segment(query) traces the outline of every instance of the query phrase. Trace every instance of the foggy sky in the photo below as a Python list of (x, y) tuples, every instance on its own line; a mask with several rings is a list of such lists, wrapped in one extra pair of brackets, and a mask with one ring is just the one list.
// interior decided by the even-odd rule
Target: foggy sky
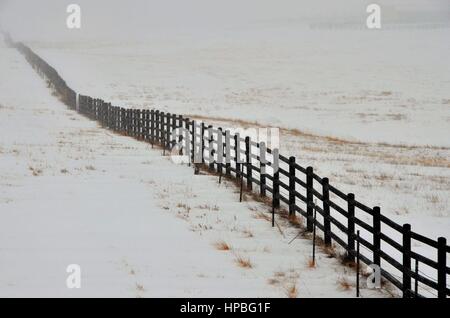
[[(382, 6), (383, 22), (388, 23), (435, 23), (450, 22), (450, 9), (449, 0), (280, 0), (112, 0), (0, 0), (0, 27), (8, 31), (16, 38), (22, 40), (56, 40), (75, 41), (82, 38), (143, 39), (154, 34), (177, 32), (188, 32), (192, 33), (225, 30), (239, 31), (259, 27), (290, 23), (294, 26), (314, 22), (343, 23), (364, 22), (366, 17), (365, 9), (368, 3), (377, 3)], [(66, 6), (72, 3), (78, 3), (82, 9), (82, 29), (75, 31), (67, 29), (65, 23), (67, 17)]]

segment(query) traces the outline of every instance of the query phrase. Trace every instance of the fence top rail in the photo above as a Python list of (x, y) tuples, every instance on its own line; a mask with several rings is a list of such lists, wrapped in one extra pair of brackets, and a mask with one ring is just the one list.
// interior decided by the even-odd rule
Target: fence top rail
[(331, 192), (333, 193), (342, 199), (346, 201), (348, 201), (348, 197), (347, 194), (344, 193), (330, 184), (329, 183), (328, 187), (330, 191)]
[(367, 206), (356, 200), (353, 201), (355, 206), (356, 207), (361, 210), (373, 216), (374, 212), (373, 214), (373, 209)]
[(304, 174), (306, 174), (306, 168), (304, 168), (298, 164), (296, 163), (295, 162), (294, 166), (296, 170), (298, 170)]

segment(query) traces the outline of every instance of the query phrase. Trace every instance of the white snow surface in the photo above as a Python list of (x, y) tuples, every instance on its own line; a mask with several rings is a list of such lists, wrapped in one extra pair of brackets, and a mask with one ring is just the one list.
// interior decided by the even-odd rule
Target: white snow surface
[[(235, 186), (226, 182), (219, 185), (215, 177), (204, 175), (194, 176), (191, 168), (175, 164), (158, 149), (151, 149), (150, 145), (112, 133), (67, 108), (53, 96), (48, 88), (17, 51), (0, 46), (0, 269), (0, 296), (53, 297), (220, 297), (284, 297), (289, 294), (300, 297), (315, 297), (319, 296), (354, 297), (354, 272), (344, 267), (336, 260), (319, 251), (316, 268), (309, 268), (312, 241), (300, 237), (288, 244), (298, 231), (281, 218), (277, 220), (279, 228), (272, 228), (269, 222), (261, 216), (267, 214), (267, 207), (249, 200), (239, 204)], [(81, 289), (66, 289), (66, 267), (70, 264), (80, 264), (82, 271)], [(250, 260), (253, 268), (240, 268), (236, 262), (237, 257)], [(223, 240), (231, 247), (231, 251), (218, 251), (214, 244)], [(386, 295), (377, 291), (362, 289), (364, 297)], [(348, 291), (342, 287), (350, 284)]]

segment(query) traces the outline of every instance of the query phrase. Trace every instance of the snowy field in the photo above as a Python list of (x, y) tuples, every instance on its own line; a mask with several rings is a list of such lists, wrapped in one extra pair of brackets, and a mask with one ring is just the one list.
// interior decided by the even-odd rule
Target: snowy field
[(74, 89), (85, 94), (100, 97), (117, 105), (135, 108), (155, 108), (169, 112), (201, 117), (205, 121), (224, 127), (281, 127), (281, 152), (286, 155), (295, 155), (302, 166), (311, 165), (320, 173), (345, 192), (352, 192), (369, 206), (381, 206), (382, 212), (400, 223), (411, 223), (414, 229), (431, 237), (445, 236), (450, 239), (450, 137), (450, 63), (446, 56), (450, 56), (450, 28), (422, 29), (413, 26), (409, 29), (387, 30), (371, 33), (366, 30), (309, 30), (303, 25), (275, 26), (238, 33), (227, 32), (219, 39), (210, 34), (192, 35), (171, 35), (170, 40), (157, 38), (147, 42), (81, 42), (77, 44), (31, 42), (31, 46), (57, 69)]
[[(311, 241), (301, 237), (288, 244), (299, 232), (282, 219), (278, 219), (278, 227), (272, 229), (267, 217), (267, 208), (250, 200), (239, 204), (235, 186), (225, 183), (219, 185), (216, 178), (205, 175), (194, 176), (191, 168), (174, 164), (170, 159), (146, 144), (108, 132), (60, 103), (17, 51), (0, 46), (0, 129), (1, 135), (0, 152), (2, 160), (0, 168), (0, 296), (84, 297), (88, 296), (141, 297), (345, 297), (354, 297), (354, 272), (322, 252), (318, 253), (317, 266), (310, 269)], [(82, 271), (81, 289), (66, 289), (66, 267), (70, 264), (80, 264)], [(363, 288), (362, 293), (365, 297), (380, 297), (388, 295)], [(18, 87), (30, 93), (18, 95), (14, 93)]]

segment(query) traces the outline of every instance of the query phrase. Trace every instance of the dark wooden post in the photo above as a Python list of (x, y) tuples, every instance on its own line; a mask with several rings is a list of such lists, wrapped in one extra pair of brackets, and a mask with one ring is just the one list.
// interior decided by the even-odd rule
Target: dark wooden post
[(403, 291), (403, 298), (410, 298), (411, 282), (411, 228), (410, 224), (404, 224), (403, 227), (403, 272), (402, 270), (403, 278), (403, 285), (402, 283)]
[(129, 136), (133, 136), (134, 126), (134, 118), (133, 113), (134, 115), (134, 111), (135, 110), (131, 109), (129, 111), (129, 126), (130, 124), (129, 131)]
[(142, 112), (139, 108), (138, 110), (136, 110), (137, 129), (136, 135), (137, 139), (141, 139), (142, 137)]
[[(260, 165), (260, 195), (263, 197), (267, 196), (266, 195), (266, 173), (265, 175), (266, 163), (262, 161), (264, 161), (266, 157), (266, 152), (265, 143), (263, 142), (261, 142), (259, 147), (260, 151), (259, 159)], [(264, 145), (264, 147), (261, 147), (261, 145)], [(264, 154), (261, 152), (264, 151)], [(261, 159), (264, 158), (264, 160)]]
[(195, 162), (196, 144), (197, 144), (196, 139), (197, 137), (196, 132), (197, 134), (196, 128), (197, 124), (196, 124), (195, 120), (192, 121), (191, 140), (191, 161), (194, 165), (195, 167), (196, 162)]
[(313, 209), (314, 204), (313, 200), (313, 168), (311, 167), (307, 167), (306, 172), (306, 184), (307, 186), (306, 190), (307, 206), (307, 231), (312, 232), (313, 230), (313, 213), (314, 207)]
[(355, 242), (354, 238), (355, 232), (355, 222), (354, 218), (355, 214), (355, 196), (352, 192), (347, 195), (348, 210), (347, 227), (348, 232), (347, 235), (347, 260), (348, 260), (352, 262), (355, 260)]
[(291, 156), (289, 159), (289, 215), (295, 215), (295, 189), (295, 157)]
[(159, 119), (158, 123), (159, 129), (159, 140), (160, 144), (164, 149), (165, 147), (165, 141), (164, 126), (164, 122), (165, 114), (164, 112), (160, 112), (159, 115)]
[(127, 109), (127, 114), (128, 112), (127, 117), (128, 117), (127, 120), (127, 135), (130, 136), (132, 135), (132, 109)]
[(330, 215), (329, 194), (329, 179), (327, 178), (323, 178), (322, 180), (322, 184), (323, 208), (324, 230), (324, 242), (326, 246), (331, 246), (331, 226)]
[(132, 111), (131, 109), (128, 109), (126, 110), (127, 114), (127, 135), (130, 136), (131, 136), (132, 123), (132, 119), (131, 115)]
[(205, 147), (205, 143), (204, 138), (206, 127), (204, 122), (202, 122), (201, 125), (201, 135), (200, 137), (201, 141), (200, 146), (201, 144), (201, 154), (202, 164), (206, 163), (205, 162), (204, 157)]
[[(223, 171), (223, 162), (225, 157), (224, 156), (224, 140), (223, 131), (221, 127), (218, 127), (218, 131), (217, 146), (218, 151), (216, 165), (217, 163), (217, 171), (222, 177)], [(223, 158), (219, 158), (219, 152), (221, 151), (222, 157)], [(220, 134), (220, 138), (219, 136)]]
[(227, 130), (225, 132), (225, 142), (226, 148), (224, 152), (224, 160), (226, 160), (225, 164), (226, 170), (226, 174), (227, 176), (231, 176), (231, 137), (230, 132), (231, 131)]
[(171, 119), (171, 126), (169, 134), (170, 138), (170, 142), (169, 149), (173, 149), (171, 148), (175, 147), (176, 141), (176, 139), (172, 139), (172, 134), (173, 132), (176, 128), (177, 127), (176, 122), (177, 116), (176, 114), (172, 114)]
[(234, 136), (235, 149), (235, 153), (236, 171), (236, 177), (242, 178), (241, 171), (241, 163), (239, 162), (240, 154), (240, 142), (239, 137), (236, 133)]
[(182, 115), (178, 115), (178, 124), (176, 128), (180, 128), (179, 131), (178, 143), (180, 148), (179, 151), (179, 155), (183, 155), (183, 141), (184, 137), (183, 133), (184, 123)]
[(141, 133), (141, 111), (140, 109), (136, 109), (135, 112), (135, 128), (136, 126), (135, 133), (135, 137), (138, 139), (140, 139)]
[(381, 218), (380, 207), (377, 206), (373, 208), (373, 249), (374, 247), (373, 254), (373, 260), (374, 264), (380, 266), (381, 259), (380, 255), (381, 245)]
[(280, 206), (280, 202), (279, 193), (280, 195), (279, 188), (279, 171), (277, 170), (273, 173), (272, 198), (272, 204), (273, 208), (279, 208)]
[(163, 125), (164, 129), (165, 141), (165, 147), (166, 149), (170, 149), (170, 123), (171, 115), (170, 113), (166, 113), (165, 125)]
[(122, 133), (126, 132), (125, 131), (126, 125), (125, 119), (126, 121), (125, 113), (125, 109), (123, 108), (121, 108), (121, 119), (120, 124)]
[(150, 137), (151, 131), (150, 133), (151, 119), (150, 110), (146, 110), (146, 138), (147, 142), (150, 142)]
[(250, 137), (248, 136), (246, 136), (245, 140), (245, 144), (246, 150), (245, 148), (246, 162), (246, 172), (247, 184), (247, 188), (250, 190), (252, 190), (252, 165), (251, 148)]
[(437, 275), (438, 293), (438, 298), (442, 299), (446, 299), (447, 295), (446, 288), (447, 290), (447, 284), (446, 280), (447, 276), (447, 245), (445, 237), (438, 237), (438, 253), (437, 257), (438, 263)]
[(161, 136), (160, 132), (161, 128), (160, 124), (161, 122), (161, 114), (159, 110), (156, 110), (155, 115), (155, 121), (156, 131), (155, 129), (156, 142), (157, 144), (161, 144)]
[(152, 109), (150, 112), (150, 141), (153, 148), (155, 136), (155, 111)]
[(210, 124), (208, 127), (208, 141), (209, 165), (209, 169), (210, 171), (214, 171), (214, 152), (215, 154), (213, 139), (214, 141), (213, 132), (213, 128)]
[[(188, 132), (188, 136), (183, 138), (186, 138), (184, 142), (184, 155), (188, 157), (189, 158), (191, 158), (191, 154), (189, 148), (191, 146), (190, 133), (189, 124), (190, 126), (190, 118), (184, 118), (184, 127), (185, 131), (184, 130), (183, 135), (187, 133), (186, 132)], [(189, 159), (188, 165), (191, 166), (191, 162)]]

